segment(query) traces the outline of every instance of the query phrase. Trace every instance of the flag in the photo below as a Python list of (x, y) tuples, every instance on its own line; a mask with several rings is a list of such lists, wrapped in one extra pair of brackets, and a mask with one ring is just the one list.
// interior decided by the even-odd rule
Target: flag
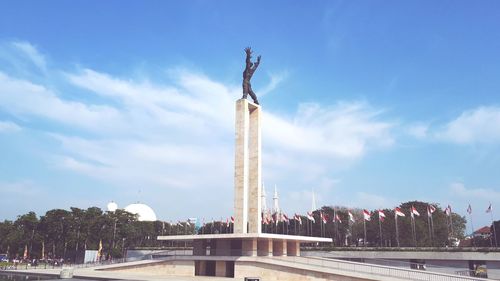
[(413, 219), (414, 215), (419, 216), (420, 216), (420, 214), (416, 209), (413, 205), (411, 208), (411, 216)]
[(277, 225), (280, 219), (279, 218), (278, 213), (274, 213), (272, 216), (273, 220), (276, 224)]
[(449, 204), (445, 210), (445, 214), (448, 216), (450, 216), (452, 211), (451, 207)]
[(427, 213), (428, 217), (431, 217), (432, 215), (436, 210), (436, 208), (434, 206), (429, 204), (427, 207)]
[(295, 213), (294, 219), (299, 222), (299, 225), (302, 225), (302, 221), (300, 215), (296, 214)]
[(491, 213), (492, 211), (492, 206), (490, 202), (488, 209), (487, 207), (486, 213)]
[(229, 224), (229, 218), (226, 218), (226, 223), (225, 223), (227, 227)]
[(339, 215), (337, 213), (334, 218), (334, 223), (336, 221), (340, 223), (342, 223), (342, 220), (341, 220)]
[(234, 222), (235, 220), (233, 216), (232, 215), (230, 219), (232, 224), (234, 224)]
[(287, 215), (283, 213), (283, 218), (285, 221), (285, 222), (289, 223), (289, 219)]
[(269, 223), (269, 219), (267, 214), (265, 213), (263, 213), (263, 223), (266, 225), (270, 224)]
[(369, 221), (371, 220), (371, 215), (369, 211), (365, 210), (363, 210), (363, 212), (364, 220)]
[(386, 216), (382, 210), (378, 210), (378, 213), (379, 219), (382, 223), (383, 222)]
[(406, 217), (405, 216), (405, 215), (401, 210), (399, 207), (396, 207), (394, 210), (396, 216)]
[(352, 215), (351, 211), (348, 211), (349, 220), (352, 222), (356, 222), (355, 221), (353, 214)]
[(320, 212), (320, 216), (323, 223), (326, 224), (327, 222), (327, 218), (326, 214), (322, 213), (323, 212)]
[(312, 212), (307, 212), (307, 218), (311, 221), (315, 223), (315, 219)]
[(472, 209), (470, 204), (469, 204), (467, 209), (467, 213), (471, 214), (472, 213)]

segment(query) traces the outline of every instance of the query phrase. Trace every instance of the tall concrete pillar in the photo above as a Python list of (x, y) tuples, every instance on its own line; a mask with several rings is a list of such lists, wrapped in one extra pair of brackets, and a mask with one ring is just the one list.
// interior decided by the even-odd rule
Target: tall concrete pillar
[(273, 240), (273, 256), (286, 256), (287, 254), (287, 242), (283, 240)]
[(225, 261), (216, 261), (215, 268), (215, 276), (220, 277), (226, 277), (227, 273), (227, 262)]
[(287, 244), (287, 255), (290, 256), (300, 256), (300, 242), (298, 241), (288, 241)]
[(273, 240), (271, 239), (259, 239), (258, 242), (258, 256), (272, 256), (273, 254)]
[(236, 102), (235, 141), (235, 177), (234, 212), (235, 218), (234, 229), (234, 233), (261, 233), (261, 125), (260, 106), (250, 102), (245, 99), (241, 99)]
[(245, 256), (257, 256), (257, 252), (258, 248), (257, 247), (257, 239), (255, 238), (251, 238), (253, 239), (244, 239), (242, 242), (242, 255)]

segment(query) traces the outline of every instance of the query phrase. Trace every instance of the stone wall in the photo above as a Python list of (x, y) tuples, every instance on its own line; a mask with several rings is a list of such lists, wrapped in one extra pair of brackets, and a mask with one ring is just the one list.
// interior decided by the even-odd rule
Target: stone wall
[(244, 280), (244, 277), (259, 277), (263, 280), (268, 281), (280, 281), (284, 280), (291, 281), (333, 281), (331, 280), (340, 281), (367, 281), (370, 279), (366, 279), (344, 276), (328, 273), (317, 272), (305, 269), (302, 269), (284, 266), (275, 265), (249, 261), (235, 261), (235, 273), (234, 277), (238, 280)]
[(194, 270), (195, 268), (193, 260), (175, 260), (173, 261), (156, 262), (152, 263), (132, 265), (128, 266), (108, 268), (101, 270), (110, 271), (115, 271), (132, 273), (157, 276), (160, 275), (183, 276), (194, 276)]

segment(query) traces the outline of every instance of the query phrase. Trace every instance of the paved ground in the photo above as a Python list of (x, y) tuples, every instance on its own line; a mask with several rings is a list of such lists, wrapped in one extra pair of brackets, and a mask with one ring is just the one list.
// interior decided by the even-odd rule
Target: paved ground
[[(137, 274), (114, 272), (99, 271), (89, 268), (76, 268), (74, 271), (74, 279), (64, 279), (66, 280), (83, 281), (108, 279), (121, 280), (156, 281), (164, 280), (167, 281), (226, 281), (238, 280), (233, 278), (205, 277), (195, 276), (197, 277), (187, 277), (165, 276), (161, 276)], [(55, 277), (54, 280), (60, 281), (59, 276), (61, 269), (32, 269), (28, 270), (22, 270), (6, 271), (8, 272), (17, 273), (17, 274), (21, 273), (36, 274), (51, 275)]]

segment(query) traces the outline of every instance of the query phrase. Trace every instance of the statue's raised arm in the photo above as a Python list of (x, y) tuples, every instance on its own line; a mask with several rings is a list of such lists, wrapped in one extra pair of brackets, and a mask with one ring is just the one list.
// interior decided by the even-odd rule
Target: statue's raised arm
[(254, 103), (259, 104), (257, 97), (253, 91), (251, 85), (250, 80), (252, 77), (255, 71), (259, 65), (261, 60), (261, 56), (259, 55), (256, 62), (252, 64), (251, 59), (252, 51), (250, 47), (246, 47), (248, 48), (245, 48), (246, 58), (246, 65), (245, 69), (243, 73), (243, 81), (242, 85), (243, 89), (243, 98), (247, 99), (248, 93), (252, 98), (254, 102)]

